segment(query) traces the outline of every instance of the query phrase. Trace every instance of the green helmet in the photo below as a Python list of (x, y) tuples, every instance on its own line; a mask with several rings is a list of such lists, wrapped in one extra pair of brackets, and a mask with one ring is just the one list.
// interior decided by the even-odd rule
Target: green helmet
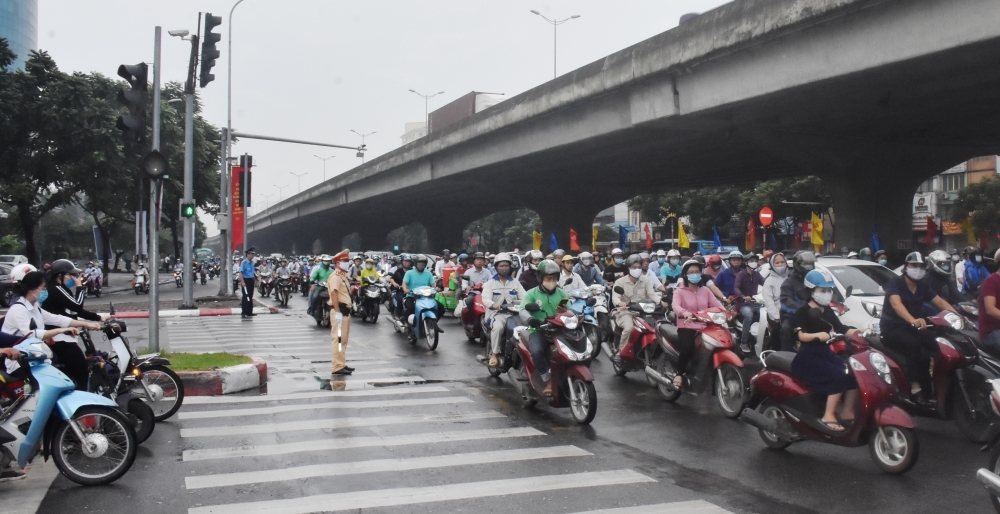
[(539, 283), (543, 282), (545, 276), (552, 275), (557, 276), (561, 274), (560, 266), (554, 261), (550, 259), (547, 259), (538, 264), (537, 275)]

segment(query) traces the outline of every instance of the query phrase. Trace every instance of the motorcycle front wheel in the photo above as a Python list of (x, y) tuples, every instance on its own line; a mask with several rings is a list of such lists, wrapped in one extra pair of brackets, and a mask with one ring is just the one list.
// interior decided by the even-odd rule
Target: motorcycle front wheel
[(423, 321), (423, 335), (429, 350), (435, 350), (438, 344), (439, 336), (437, 329), (437, 319), (425, 318)]
[(125, 474), (130, 468), (135, 460), (137, 447), (136, 434), (126, 417), (116, 409), (100, 406), (88, 406), (79, 408), (72, 418), (79, 425), (85, 440), (80, 442), (71, 426), (69, 421), (61, 421), (55, 431), (52, 442), (52, 451), (53, 459), (60, 472), (72, 481), (82, 485), (103, 485), (113, 482)]
[(741, 413), (748, 400), (748, 393), (742, 369), (728, 363), (722, 363), (716, 371), (715, 392), (719, 403), (723, 410), (726, 417), (735, 418)]
[[(995, 474), (1000, 474), (1000, 445), (996, 445), (991, 450), (989, 456), (989, 462), (987, 468)], [(990, 499), (997, 513), (1000, 513), (1000, 497), (990, 492)]]
[(885, 426), (873, 433), (869, 440), (869, 447), (871, 456), (880, 469), (888, 473), (899, 474), (906, 472), (916, 463), (919, 450), (916, 437), (912, 429), (896, 426)]
[(982, 444), (989, 440), (989, 431), (993, 418), (990, 395), (991, 391), (988, 383), (984, 379), (981, 383), (965, 382), (969, 385), (968, 394), (973, 408), (971, 409), (966, 401), (959, 384), (955, 383), (953, 387), (950, 400), (953, 416), (960, 430), (965, 437), (973, 442)]
[(596, 415), (597, 407), (597, 400), (596, 389), (592, 382), (588, 382), (577, 378), (570, 379), (570, 385), (573, 389), (573, 395), (568, 393), (571, 413), (575, 421), (579, 424), (590, 424)]
[(184, 386), (178, 375), (172, 370), (164, 366), (150, 366), (142, 371), (138, 379), (146, 384), (146, 389), (140, 383), (132, 388), (132, 393), (146, 396), (147, 388), (153, 397), (146, 397), (153, 411), (156, 421), (163, 421), (174, 415), (183, 403), (184, 397)]

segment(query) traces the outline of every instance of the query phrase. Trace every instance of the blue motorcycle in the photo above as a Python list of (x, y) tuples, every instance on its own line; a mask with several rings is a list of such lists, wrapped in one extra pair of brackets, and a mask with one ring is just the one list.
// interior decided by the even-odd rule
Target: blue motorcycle
[(590, 289), (577, 289), (567, 292), (570, 299), (570, 306), (575, 314), (583, 316), (583, 328), (587, 337), (593, 345), (594, 351), (591, 358), (596, 358), (600, 351), (602, 340), (602, 332), (599, 327), (596, 315), (595, 302), (588, 302), (594, 295)]
[(429, 285), (416, 288), (410, 295), (414, 298), (414, 313), (407, 318), (407, 331), (411, 344), (416, 343), (418, 339), (424, 339), (430, 350), (435, 350), (438, 344), (439, 334), (437, 328), (437, 313), (438, 303), (435, 297), (437, 290)]
[(15, 460), (22, 470), (41, 450), (44, 460), (51, 454), (57, 467), (68, 479), (83, 485), (103, 485), (115, 481), (127, 472), (135, 461), (137, 445), (134, 429), (113, 400), (93, 393), (76, 391), (74, 382), (51, 364), (52, 351), (45, 343), (30, 336), (15, 347), (23, 356), (16, 361), (0, 358), (0, 376), (5, 384), (23, 381), (22, 393), (0, 411), (0, 469), (9, 468)]

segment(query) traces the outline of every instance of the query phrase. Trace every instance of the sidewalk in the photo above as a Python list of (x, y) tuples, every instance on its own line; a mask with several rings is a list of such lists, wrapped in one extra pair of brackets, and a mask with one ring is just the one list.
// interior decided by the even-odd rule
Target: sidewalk
[[(235, 315), (241, 313), (241, 300), (234, 297), (207, 296), (207, 297), (194, 298), (197, 308), (193, 309), (181, 309), (183, 300), (166, 300), (160, 301), (158, 315), (162, 317), (186, 317)], [(111, 304), (114, 303), (116, 318), (149, 318), (149, 301), (130, 301), (122, 302), (100, 301), (103, 299), (94, 299), (88, 304), (90, 308), (99, 313), (109, 313)], [(258, 314), (272, 314), (278, 312), (277, 308), (266, 305), (255, 299), (253, 313)]]

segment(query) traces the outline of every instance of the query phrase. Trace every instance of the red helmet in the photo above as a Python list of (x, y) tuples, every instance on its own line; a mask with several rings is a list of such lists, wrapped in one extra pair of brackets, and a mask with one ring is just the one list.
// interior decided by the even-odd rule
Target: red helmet
[(708, 257), (707, 262), (710, 265), (718, 263), (721, 264), (722, 260), (721, 258), (722, 257), (717, 254), (713, 254)]

